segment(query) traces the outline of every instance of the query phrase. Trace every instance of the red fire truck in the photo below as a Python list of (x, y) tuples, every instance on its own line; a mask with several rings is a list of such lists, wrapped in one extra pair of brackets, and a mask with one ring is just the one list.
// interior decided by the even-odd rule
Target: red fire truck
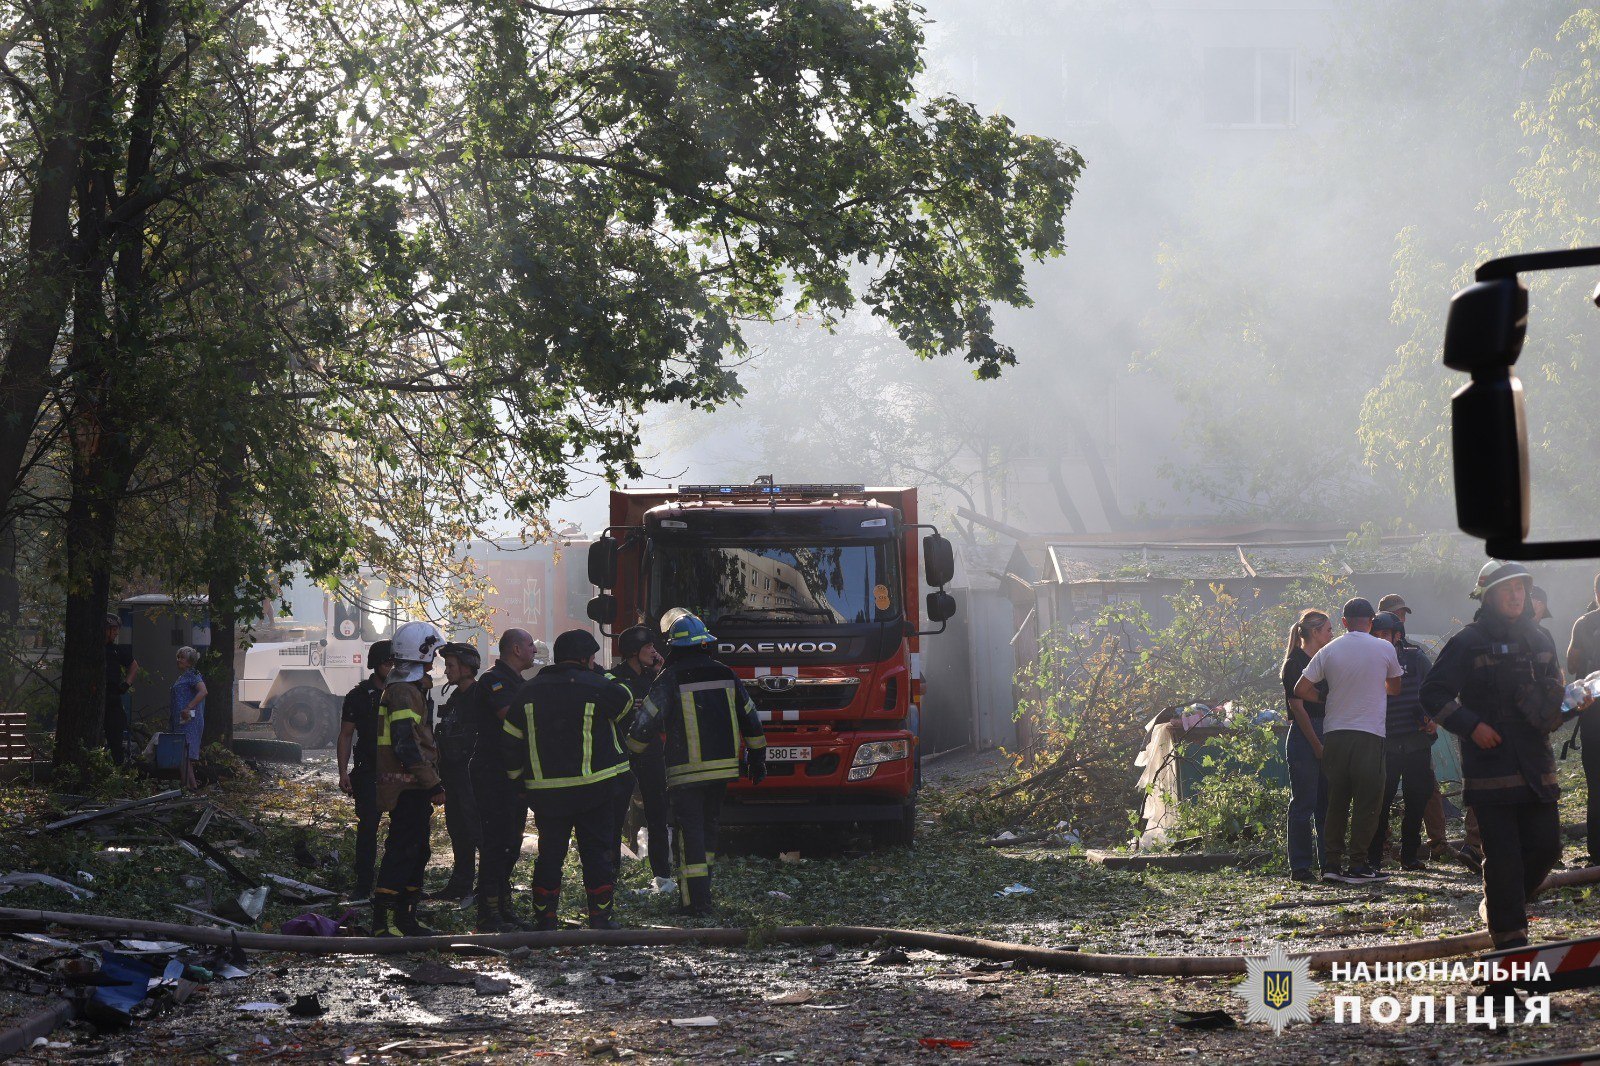
[[(768, 737), (768, 778), (758, 787), (743, 779), (731, 786), (723, 814), (725, 823), (864, 823), (882, 843), (912, 843), (919, 773), (918, 727), (922, 688), (920, 637), (942, 632), (956, 605), (943, 586), (953, 578), (954, 551), (936, 529), (918, 522), (916, 489), (845, 485), (776, 485), (765, 477), (752, 486), (680, 486), (677, 490), (623, 489), (610, 494), (610, 527), (589, 548), (589, 580), (603, 592), (589, 603), (589, 614), (610, 637), (640, 622), (655, 629), (666, 611), (683, 606), (701, 617), (718, 639), (717, 655), (742, 677), (758, 707)], [(933, 589), (926, 597), (926, 618), (939, 628), (923, 631), (919, 576)]]

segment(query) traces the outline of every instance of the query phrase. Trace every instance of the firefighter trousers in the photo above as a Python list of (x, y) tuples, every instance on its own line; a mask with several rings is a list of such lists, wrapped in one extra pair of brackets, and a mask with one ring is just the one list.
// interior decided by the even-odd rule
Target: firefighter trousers
[(507, 778), (498, 761), (474, 757), (471, 764), (471, 778), (480, 829), (478, 895), (498, 898), (506, 894), (516, 862), (520, 857), (528, 810), (524, 790)]
[[(638, 816), (637, 809), (642, 807), (644, 825), (648, 833), (648, 860), (654, 877), (671, 877), (672, 863), (668, 827), (670, 816), (667, 794), (664, 755), (660, 745), (653, 745), (645, 752), (631, 757), (632, 777), (637, 787), (619, 799), (619, 840), (626, 836), (631, 842), (637, 839)], [(631, 819), (633, 832), (628, 832)]]
[(389, 814), (389, 828), (377, 877), (377, 889), (384, 893), (401, 894), (420, 891), (424, 874), (431, 852), (430, 846), (432, 805), (426, 790), (409, 788), (401, 792), (394, 808)]
[(706, 912), (712, 907), (711, 874), (717, 843), (719, 817), (728, 781), (718, 781), (677, 786), (668, 789), (673, 821), (673, 835), (680, 900), (685, 909), (696, 912)]
[(1474, 807), (1482, 838), (1483, 876), (1488, 927), (1496, 948), (1521, 946), (1527, 944), (1528, 922), (1526, 907), (1529, 898), (1561, 858), (1562, 840), (1557, 803), (1527, 802), (1479, 804)]
[(373, 889), (377, 863), (379, 835), (383, 814), (378, 804), (376, 772), (371, 770), (357, 770), (350, 774), (353, 799), (357, 821), (354, 862), (355, 890), (357, 898), (370, 896)]
[(540, 913), (552, 913), (559, 894), (563, 867), (572, 837), (576, 837), (591, 916), (610, 914), (615, 870), (613, 864), (618, 837), (614, 836), (616, 780), (610, 779), (574, 787), (532, 790), (529, 796), (538, 837), (538, 852), (532, 882)]
[[(470, 890), (474, 882), (476, 859), (481, 838), (481, 821), (475, 806), (469, 759), (456, 756), (447, 749), (441, 753), (439, 768), (441, 781), (446, 790), (445, 822), (453, 853), (453, 865), (450, 881), (451, 887)], [(452, 746), (460, 742), (452, 740)]]

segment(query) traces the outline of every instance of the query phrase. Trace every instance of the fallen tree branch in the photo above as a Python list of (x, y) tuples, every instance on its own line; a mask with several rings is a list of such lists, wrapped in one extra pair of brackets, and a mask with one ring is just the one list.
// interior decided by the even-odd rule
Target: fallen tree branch
[[(752, 931), (738, 928), (684, 929), (568, 930), (549, 932), (391, 938), (290, 936), (214, 929), (104, 916), (0, 907), (0, 922), (65, 926), (118, 935), (158, 938), (197, 944), (311, 954), (385, 955), (491, 947), (499, 949), (585, 946), (640, 947), (692, 945), (740, 948), (751, 944)], [(1005, 961), (1057, 972), (1105, 973), (1132, 976), (1227, 976), (1246, 972), (1244, 956), (1147, 956), (1105, 955), (1018, 944), (950, 934), (860, 926), (782, 927), (753, 934), (762, 943), (874, 945), (887, 942), (907, 949)], [(1493, 945), (1487, 932), (1409, 942), (1311, 952), (1308, 957), (1312, 969), (1327, 971), (1333, 964), (1419, 961), (1488, 951)]]

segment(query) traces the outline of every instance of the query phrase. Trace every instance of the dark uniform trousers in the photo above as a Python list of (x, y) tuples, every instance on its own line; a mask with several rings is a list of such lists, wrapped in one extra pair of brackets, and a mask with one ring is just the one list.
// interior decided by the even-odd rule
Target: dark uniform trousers
[(727, 780), (673, 786), (669, 789), (679, 881), (680, 899), (684, 906), (699, 910), (707, 910), (712, 906), (711, 872), (717, 846), (718, 826)]
[(376, 772), (372, 770), (357, 770), (350, 774), (352, 793), (357, 820), (354, 865), (356, 884), (355, 890), (358, 897), (370, 896), (373, 890), (377, 858), (379, 830), (383, 814), (378, 805)]
[(1497, 948), (1519, 946), (1527, 942), (1526, 903), (1561, 857), (1562, 843), (1557, 803), (1529, 801), (1509, 803), (1481, 803), (1474, 806), (1481, 832), (1487, 920)]
[(1587, 840), (1590, 865), (1600, 865), (1600, 702), (1582, 713), (1579, 726), (1582, 765), (1586, 779), (1587, 797)]
[[(660, 744), (655, 744), (645, 751), (630, 757), (631, 775), (642, 803), (645, 827), (648, 833), (648, 857), (653, 876), (666, 878), (672, 875), (672, 862), (668, 827), (670, 816), (664, 757)], [(619, 838), (625, 834), (634, 794), (632, 787), (619, 798)]]
[(631, 772), (624, 772), (613, 779), (614, 788), (611, 799), (611, 806), (614, 826), (617, 831), (613, 833), (614, 843), (612, 850), (612, 867), (614, 876), (620, 875), (622, 867), (621, 849), (624, 830), (635, 792), (635, 778)]
[(481, 840), (481, 826), (476, 804), (468, 751), (464, 750), (464, 741), (457, 736), (440, 738), (440, 752), (439, 774), (448, 798), (445, 809), (446, 826), (453, 853), (452, 887), (472, 887), (476, 858)]
[(1381, 864), (1384, 851), (1389, 841), (1393, 806), (1397, 794), (1402, 795), (1403, 805), (1400, 855), (1402, 863), (1413, 863), (1419, 858), (1422, 826), (1428, 802), (1434, 794), (1436, 786), (1432, 765), (1431, 735), (1421, 734), (1423, 741), (1414, 737), (1390, 738), (1386, 743), (1386, 780), (1381, 818), (1369, 850), (1368, 861), (1375, 869)]
[(479, 867), (478, 892), (479, 896), (500, 897), (508, 887), (516, 862), (520, 857), (527, 819), (528, 807), (523, 788), (509, 780), (499, 757), (475, 755), (470, 763), (470, 774), (479, 826)]
[(431, 851), (430, 843), (432, 806), (427, 790), (413, 788), (402, 791), (389, 817), (389, 830), (377, 879), (377, 888), (398, 894), (420, 890)]
[(568, 788), (533, 789), (529, 793), (539, 844), (533, 879), (534, 895), (542, 913), (553, 916), (564, 864), (572, 837), (576, 835), (585, 886), (589, 897), (591, 917), (598, 912), (609, 917), (615, 873), (614, 859), (618, 837), (614, 835), (617, 782), (614, 778)]

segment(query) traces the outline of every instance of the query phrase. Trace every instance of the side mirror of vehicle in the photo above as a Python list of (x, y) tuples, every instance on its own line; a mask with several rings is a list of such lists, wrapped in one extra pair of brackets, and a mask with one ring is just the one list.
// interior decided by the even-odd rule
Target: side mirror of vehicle
[(955, 561), (953, 548), (950, 542), (936, 532), (923, 538), (923, 549), (925, 580), (928, 586), (942, 588), (953, 580), (955, 572)]
[(926, 616), (932, 622), (945, 623), (957, 613), (957, 605), (953, 596), (941, 589), (928, 594), (926, 600)]
[(615, 587), (618, 567), (618, 542), (608, 535), (603, 535), (590, 544), (587, 559), (587, 574), (590, 584), (601, 589), (609, 589)]
[(586, 614), (590, 619), (603, 626), (611, 624), (615, 621), (617, 605), (615, 597), (603, 593), (590, 599), (586, 607)]

